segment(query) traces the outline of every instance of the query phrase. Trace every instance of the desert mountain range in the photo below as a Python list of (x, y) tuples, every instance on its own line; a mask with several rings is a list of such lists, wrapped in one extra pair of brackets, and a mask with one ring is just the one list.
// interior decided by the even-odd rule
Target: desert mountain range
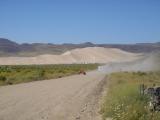
[(24, 56), (22, 57), (31, 56), (35, 56), (45, 54), (59, 55), (64, 53), (64, 52), (72, 50), (78, 48), (95, 47), (112, 48), (117, 48), (128, 52), (139, 53), (146, 53), (156, 51), (160, 51), (160, 42), (156, 43), (147, 43), (129, 44), (96, 44), (89, 42), (78, 44), (71, 44), (69, 43), (65, 44), (61, 44), (43, 43), (33, 43), (29, 44), (27, 43), (19, 44), (10, 40), (4, 38), (0, 38), (0, 56)]

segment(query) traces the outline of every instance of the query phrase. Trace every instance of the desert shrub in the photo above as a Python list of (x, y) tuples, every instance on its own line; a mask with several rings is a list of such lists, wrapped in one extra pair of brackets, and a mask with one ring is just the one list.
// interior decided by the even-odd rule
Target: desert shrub
[(1, 75), (0, 76), (0, 81), (4, 81), (2, 82), (6, 81), (7, 78), (5, 76)]
[(88, 70), (92, 70), (97, 68), (98, 64), (69, 64), (65, 65), (66, 64), (62, 65), (17, 65), (9, 66), (11, 65), (5, 66), (0, 66), (0, 85), (7, 85), (10, 81), (13, 84), (21, 83), (25, 82), (29, 82), (34, 81), (48, 79), (58, 78), (74, 74), (76, 74), (80, 71), (79, 70), (83, 69), (87, 71)]

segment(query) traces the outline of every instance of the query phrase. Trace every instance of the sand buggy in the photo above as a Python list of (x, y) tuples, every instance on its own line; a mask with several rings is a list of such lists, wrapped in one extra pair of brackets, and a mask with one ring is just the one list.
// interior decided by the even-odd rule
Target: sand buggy
[(78, 74), (81, 74), (86, 75), (86, 72), (84, 70), (80, 70)]
[(147, 95), (149, 95), (149, 107), (150, 111), (160, 111), (160, 87), (150, 87), (152, 88), (148, 88), (146, 92)]

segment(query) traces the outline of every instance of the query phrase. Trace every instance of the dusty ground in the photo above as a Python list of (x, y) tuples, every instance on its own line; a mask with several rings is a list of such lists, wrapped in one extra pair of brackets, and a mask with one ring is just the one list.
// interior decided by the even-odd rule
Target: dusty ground
[(98, 70), (105, 73), (109, 73), (121, 71), (151, 71), (160, 70), (160, 52), (156, 52), (158, 53), (154, 53), (141, 56), (142, 57), (136, 60), (125, 62), (111, 62), (105, 65), (101, 66), (99, 66)]
[(99, 114), (98, 113), (98, 104), (100, 94), (102, 90), (102, 88), (105, 82), (104, 80), (105, 74), (102, 73), (97, 71), (93, 71), (88, 73), (86, 74), (88, 75), (76, 75), (58, 79), (41, 81), (34, 82), (15, 85), (10, 86), (6, 86), (0, 87), (0, 120), (99, 120), (100, 118)]

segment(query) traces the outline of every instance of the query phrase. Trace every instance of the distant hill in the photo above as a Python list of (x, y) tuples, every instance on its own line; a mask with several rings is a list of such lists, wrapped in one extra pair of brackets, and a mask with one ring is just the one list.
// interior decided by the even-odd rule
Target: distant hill
[(6, 52), (11, 53), (9, 52), (14, 53), (15, 53), (20, 51), (19, 44), (16, 43), (7, 39), (1, 38), (0, 39), (0, 52)]
[(116, 48), (130, 52), (138, 53), (143, 52), (143, 53), (156, 51), (160, 51), (160, 42), (156, 43), (147, 43), (129, 44), (96, 44), (89, 42), (79, 44), (75, 44), (67, 43), (62, 44), (42, 43), (35, 43), (29, 44), (27, 43), (19, 44), (10, 40), (4, 38), (0, 38), (0, 56), (34, 56), (44, 54), (53, 54), (58, 55), (56, 54), (61, 54), (69, 50), (71, 50), (77, 48), (94, 47), (99, 47), (112, 48)]
[(73, 50), (67, 51), (65, 53), (58, 55), (54, 55), (48, 54), (40, 55), (32, 57), (0, 57), (0, 65), (21, 65), (38, 64), (72, 64), (91, 63), (102, 63), (115, 62), (119, 62), (130, 61), (135, 60), (141, 57), (141, 54), (138, 54), (126, 52), (119, 49), (113, 48), (94, 47), (87, 47), (83, 48), (78, 48)]

